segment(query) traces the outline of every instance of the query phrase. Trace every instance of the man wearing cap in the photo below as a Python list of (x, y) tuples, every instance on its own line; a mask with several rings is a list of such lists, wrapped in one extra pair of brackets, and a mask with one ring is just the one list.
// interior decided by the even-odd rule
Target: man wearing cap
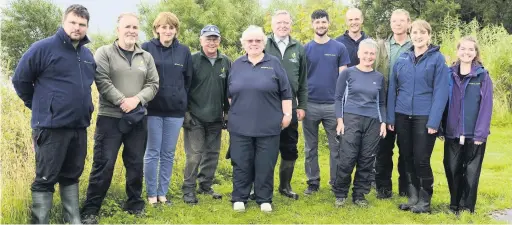
[(283, 67), (286, 71), (292, 90), (292, 105), (293, 109), (292, 118), (290, 125), (281, 131), (280, 138), (280, 146), (281, 160), (279, 172), (280, 183), (279, 188), (279, 192), (283, 195), (290, 198), (298, 199), (298, 195), (292, 191), (291, 185), (291, 181), (294, 169), (295, 162), (298, 157), (297, 143), (298, 141), (298, 121), (305, 117), (307, 104), (307, 89), (306, 58), (304, 48), (298, 41), (290, 37), (292, 21), (290, 14), (284, 10), (279, 10), (274, 13), (271, 24), (273, 32), (268, 36), (268, 40), (265, 49), (266, 52), (279, 58)]
[(197, 193), (209, 195), (216, 199), (221, 199), (223, 196), (213, 191), (212, 186), (215, 172), (217, 167), (220, 149), (222, 129), (227, 117), (229, 106), (226, 93), (227, 87), (227, 79), (231, 64), (231, 60), (225, 55), (218, 50), (221, 39), (220, 31), (216, 25), (207, 25), (201, 30), (200, 37), (201, 50), (192, 55), (193, 68), (193, 73), (188, 102), (188, 111), (185, 115), (184, 128), (184, 136), (186, 159), (186, 163), (184, 171), (184, 180), (182, 188), (183, 194), (183, 198), (186, 203), (197, 203), (196, 193), (196, 181), (199, 183)]
[(110, 186), (119, 149), (122, 143), (124, 145), (122, 156), (126, 171), (126, 193), (128, 197), (123, 209), (132, 214), (142, 214), (145, 201), (141, 198), (143, 182), (143, 159), (146, 145), (147, 129), (147, 121), (144, 115), (146, 111), (143, 106), (153, 99), (158, 90), (159, 80), (153, 57), (147, 52), (141, 49), (137, 43), (139, 30), (139, 23), (138, 18), (135, 14), (125, 13), (119, 16), (117, 30), (118, 38), (114, 43), (100, 47), (95, 54), (95, 58), (97, 65), (95, 80), (99, 93), (99, 110), (96, 124), (93, 163), (87, 191), (87, 196), (82, 209), (82, 222), (86, 224), (96, 223), (102, 203)]

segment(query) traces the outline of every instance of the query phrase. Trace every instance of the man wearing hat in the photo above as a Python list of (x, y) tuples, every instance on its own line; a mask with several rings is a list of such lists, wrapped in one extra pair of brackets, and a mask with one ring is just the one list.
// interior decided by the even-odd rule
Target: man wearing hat
[(221, 39), (219, 28), (214, 25), (207, 25), (201, 30), (200, 37), (201, 50), (192, 55), (193, 69), (193, 73), (188, 102), (188, 111), (185, 116), (184, 127), (184, 136), (186, 159), (186, 163), (184, 173), (184, 180), (182, 188), (184, 202), (192, 204), (198, 202), (196, 195), (196, 181), (199, 185), (197, 193), (209, 195), (216, 199), (221, 199), (223, 196), (213, 191), (212, 186), (215, 172), (217, 167), (220, 149), (222, 129), (227, 119), (227, 114), (229, 107), (226, 93), (227, 87), (227, 79), (231, 64), (231, 60), (225, 55), (218, 50)]
[(143, 184), (143, 162), (146, 144), (147, 132), (147, 122), (145, 105), (154, 98), (159, 86), (159, 78), (153, 57), (147, 52), (141, 49), (137, 43), (139, 22), (136, 14), (124, 13), (119, 16), (117, 29), (118, 39), (113, 43), (100, 47), (96, 52), (94, 57), (97, 64), (95, 76), (95, 81), (99, 94), (99, 109), (94, 137), (94, 149), (93, 162), (87, 192), (87, 196), (82, 209), (82, 224), (94, 224), (98, 222), (97, 217), (112, 180), (115, 163), (122, 143), (124, 147), (122, 153), (123, 162), (126, 169), (126, 193), (128, 197), (123, 209), (132, 214), (142, 214), (145, 203), (141, 196)]

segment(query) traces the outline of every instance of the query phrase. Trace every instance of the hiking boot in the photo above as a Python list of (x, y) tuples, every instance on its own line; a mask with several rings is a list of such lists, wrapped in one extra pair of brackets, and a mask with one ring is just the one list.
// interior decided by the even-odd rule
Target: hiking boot
[(190, 192), (192, 193), (187, 193), (183, 195), (183, 201), (188, 204), (197, 204), (198, 202), (198, 200), (195, 194), (196, 193)]
[(335, 207), (339, 208), (344, 206), (346, 202), (346, 198), (336, 198), (335, 203)]
[(379, 188), (381, 189), (377, 190), (377, 198), (380, 199), (386, 199), (391, 198), (393, 194), (391, 190), (386, 188)]
[(433, 178), (419, 178), (420, 185), (419, 196), (419, 201), (415, 205), (411, 207), (411, 211), (414, 213), (430, 213), (431, 211), (430, 204), (431, 206), (431, 199), (433, 191)]
[(197, 192), (199, 194), (209, 195), (212, 196), (213, 199), (222, 199), (222, 195), (218, 193), (217, 193), (211, 188), (207, 190), (200, 188), (199, 188)]
[(98, 224), (99, 217), (96, 215), (89, 214), (87, 215), (83, 215), (81, 219), (82, 224)]
[(311, 195), (319, 191), (319, 187), (317, 186), (312, 185), (308, 185), (308, 187), (304, 192), (305, 195)]
[(411, 173), (407, 173), (408, 189), (408, 201), (409, 202), (400, 204), (399, 207), (400, 209), (406, 211), (411, 209), (411, 207), (417, 204), (419, 199), (418, 194), (418, 187), (419, 185), (415, 177), (413, 178)]

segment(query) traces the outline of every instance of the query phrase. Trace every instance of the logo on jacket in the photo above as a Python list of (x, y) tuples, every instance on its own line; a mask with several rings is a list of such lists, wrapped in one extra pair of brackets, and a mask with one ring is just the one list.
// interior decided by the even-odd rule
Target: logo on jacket
[(265, 69), (273, 70), (273, 67), (269, 67), (263, 66), (260, 68)]
[(291, 58), (288, 60), (293, 63), (298, 63), (298, 60), (295, 52), (291, 54)]
[(176, 66), (184, 67), (182, 64), (174, 63), (175, 67)]
[(219, 77), (224, 78), (226, 78), (225, 70), (224, 66), (221, 70), (221, 75), (220, 73)]
[(144, 72), (146, 72), (146, 68), (142, 60), (141, 60), (139, 65), (138, 68), (140, 70)]

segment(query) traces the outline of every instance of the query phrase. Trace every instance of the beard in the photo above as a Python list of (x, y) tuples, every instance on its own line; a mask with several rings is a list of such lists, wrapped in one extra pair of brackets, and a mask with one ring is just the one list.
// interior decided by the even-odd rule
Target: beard
[(318, 31), (315, 31), (315, 34), (321, 37), (325, 36), (327, 34), (328, 30), (329, 29), (324, 29), (326, 30), (322, 33)]
[(130, 46), (135, 44), (137, 42), (137, 38), (131, 37), (127, 37), (124, 39), (124, 43), (127, 45), (131, 45)]

